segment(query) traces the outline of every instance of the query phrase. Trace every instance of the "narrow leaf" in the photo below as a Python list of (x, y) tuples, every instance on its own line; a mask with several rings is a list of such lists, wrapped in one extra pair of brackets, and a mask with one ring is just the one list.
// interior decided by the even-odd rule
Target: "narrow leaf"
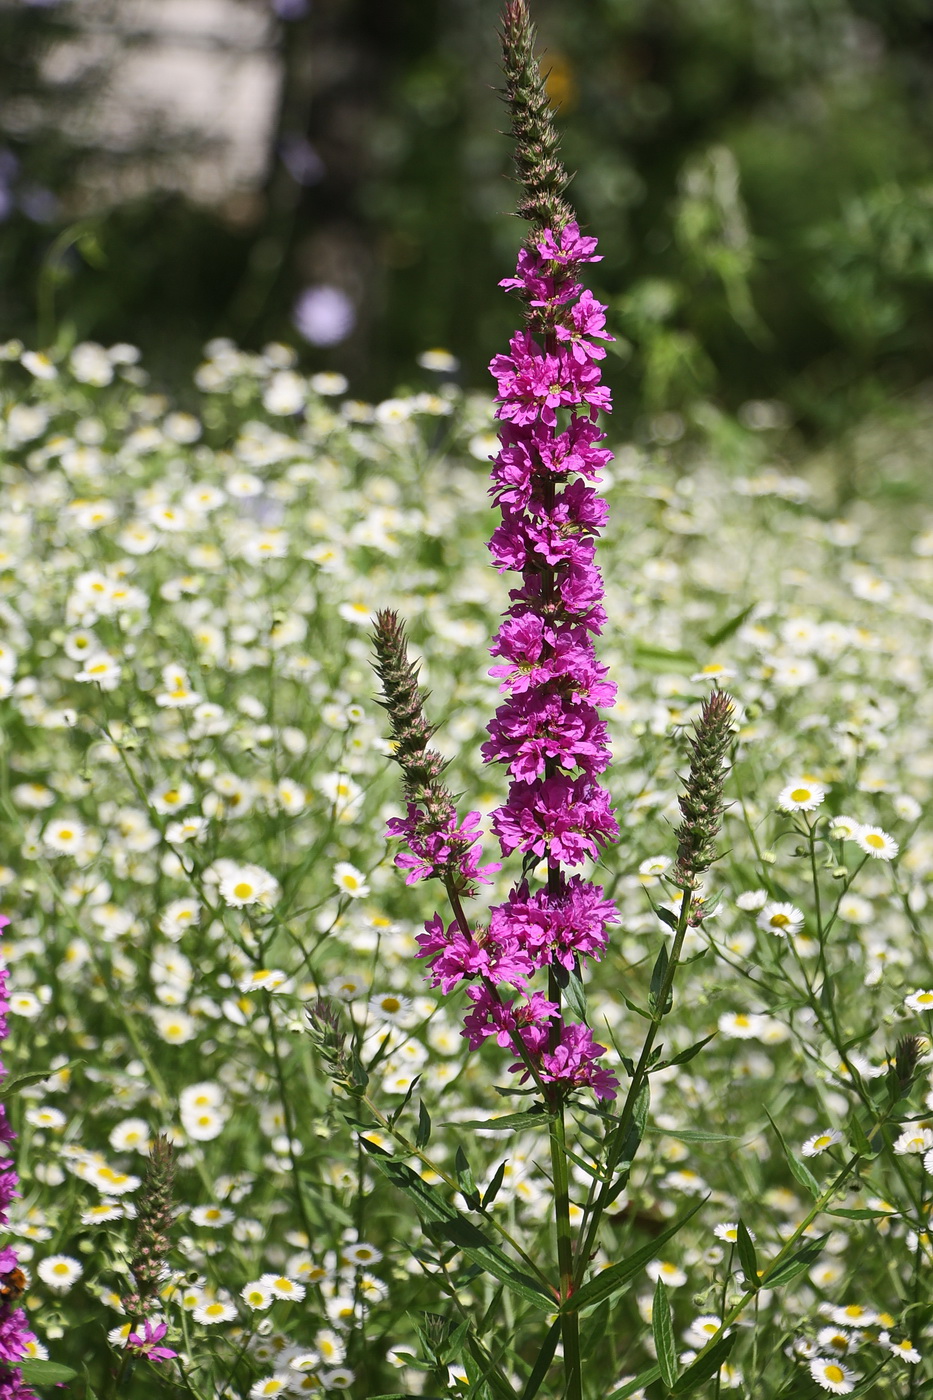
[(757, 1256), (753, 1241), (745, 1225), (740, 1218), (737, 1225), (737, 1248), (747, 1287), (757, 1291), (760, 1285), (759, 1281)]
[(484, 1209), (489, 1207), (493, 1203), (499, 1192), (503, 1183), (507, 1162), (505, 1159), (496, 1170), (482, 1198), (482, 1205)]
[(671, 1058), (663, 1062), (658, 1068), (665, 1068), (680, 1065), (687, 1063), (695, 1057), (715, 1036), (715, 1032), (680, 1052)]
[(715, 631), (704, 635), (703, 640), (708, 647), (715, 648), (735, 634), (750, 615), (756, 605), (753, 601), (740, 612), (731, 618)]
[(760, 1282), (769, 1288), (785, 1284), (811, 1267), (819, 1257), (829, 1236), (824, 1235), (808, 1241), (796, 1253), (785, 1260), (772, 1271), (766, 1268), (764, 1277)]
[(561, 1326), (561, 1319), (557, 1317), (546, 1335), (531, 1373), (521, 1394), (520, 1400), (533, 1400), (538, 1393), (552, 1362), (560, 1336)]
[(712, 1346), (686, 1369), (673, 1389), (673, 1393), (678, 1396), (689, 1394), (713, 1376), (717, 1374), (731, 1351), (737, 1339), (737, 1333), (731, 1332), (718, 1338)]
[(658, 1363), (663, 1381), (669, 1387), (673, 1387), (677, 1379), (679, 1372), (673, 1333), (673, 1325), (671, 1307), (666, 1287), (659, 1278), (655, 1287), (652, 1314), (652, 1327)]
[(600, 1272), (591, 1279), (563, 1305), (562, 1311), (581, 1310), (594, 1306), (616, 1295), (655, 1257), (666, 1242), (675, 1235), (705, 1204), (707, 1198), (702, 1199), (660, 1233), (650, 1242), (622, 1261)]
[(415, 1140), (416, 1146), (420, 1149), (427, 1145), (431, 1137), (432, 1125), (430, 1115), (423, 1101), (419, 1102), (419, 1120)]
[(659, 671), (679, 670), (684, 671), (696, 671), (698, 667), (697, 658), (692, 654), (684, 650), (672, 650), (646, 643), (636, 642), (634, 649), (634, 662), (645, 669)]
[(660, 920), (671, 929), (676, 930), (678, 925), (678, 918), (669, 908), (662, 906), (655, 906), (655, 912)]
[(777, 1136), (792, 1174), (797, 1181), (816, 1199), (821, 1193), (820, 1185), (812, 1173), (802, 1160), (797, 1157), (788, 1146), (776, 1123), (769, 1112), (765, 1110), (768, 1119)]
[[(78, 1058), (54, 1069), (32, 1072), (17, 1076), (5, 1083), (0, 1090), (0, 1098), (5, 1099), (27, 1087), (44, 1081), (63, 1070), (71, 1070), (85, 1063), (83, 1059)], [(42, 1363), (51, 1365), (56, 1363)]]
[(430, 1237), (441, 1239), (460, 1251), (472, 1262), (498, 1279), (524, 1300), (546, 1310), (553, 1310), (555, 1298), (533, 1277), (524, 1273), (499, 1247), (494, 1244), (464, 1215), (435, 1191), (412, 1170), (362, 1137), (362, 1145), (380, 1171), (412, 1200)]
[(651, 1125), (645, 1130), (654, 1134), (660, 1134), (686, 1142), (704, 1143), (713, 1142), (730, 1142), (741, 1141), (738, 1136), (698, 1130), (661, 1127), (655, 1125)]
[(27, 1383), (37, 1385), (47, 1385), (70, 1381), (79, 1373), (66, 1365), (45, 1360), (35, 1359), (29, 1359), (20, 1363), (20, 1370), (23, 1378)]
[(446, 1123), (445, 1126), (462, 1129), (479, 1130), (512, 1130), (545, 1123), (548, 1116), (546, 1110), (541, 1106), (525, 1112), (503, 1115), (487, 1119), (467, 1120)]
[(660, 1367), (656, 1363), (627, 1382), (621, 1387), (610, 1394), (606, 1400), (628, 1400), (632, 1395), (660, 1378)]
[(480, 1204), (480, 1197), (470, 1164), (462, 1147), (458, 1146), (455, 1159), (455, 1172), (460, 1189), (470, 1209), (478, 1209)]
[(556, 972), (557, 981), (562, 991), (564, 1001), (569, 1008), (581, 1022), (586, 1022), (587, 1012), (585, 988), (577, 966), (569, 970), (558, 965)]
[(659, 998), (668, 968), (668, 955), (666, 946), (662, 944), (652, 972), (648, 1001), (651, 1009), (663, 1015), (669, 1011), (672, 1003), (672, 996), (669, 990), (667, 994), (664, 1006), (660, 1005)]

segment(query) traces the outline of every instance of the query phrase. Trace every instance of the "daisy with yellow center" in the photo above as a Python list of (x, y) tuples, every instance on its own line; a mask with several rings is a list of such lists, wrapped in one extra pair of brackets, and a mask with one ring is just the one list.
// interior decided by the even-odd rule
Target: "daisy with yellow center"
[(779, 810), (789, 813), (813, 810), (825, 801), (826, 789), (814, 780), (802, 779), (785, 787), (777, 797), (777, 806)]

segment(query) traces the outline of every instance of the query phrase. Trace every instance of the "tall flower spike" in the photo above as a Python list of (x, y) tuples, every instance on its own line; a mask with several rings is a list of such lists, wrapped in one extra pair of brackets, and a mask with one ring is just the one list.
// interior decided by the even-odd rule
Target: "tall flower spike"
[[(614, 702), (615, 690), (595, 656), (593, 640), (605, 621), (602, 580), (595, 562), (596, 538), (608, 512), (594, 485), (609, 457), (596, 416), (611, 407), (608, 389), (600, 382), (606, 309), (576, 279), (583, 264), (598, 261), (595, 238), (582, 235), (562, 192), (569, 180), (557, 156), (557, 138), (538, 64), (525, 0), (509, 0), (503, 16), (502, 40), (519, 175), (525, 191), (519, 211), (534, 227), (514, 275), (501, 283), (525, 301), (527, 329), (513, 335), (508, 354), (493, 359), (501, 446), (492, 470), (492, 492), (503, 516), (489, 543), (495, 566), (521, 576), (491, 650), (504, 699), (491, 723), (482, 757), (506, 766), (510, 781), (507, 801), (491, 819), (504, 854), (523, 853), (525, 874), (543, 858), (547, 865), (546, 883), (535, 891), (524, 877), (490, 913), (488, 924), (472, 926), (460, 900), (499, 865), (478, 866), (479, 813), (471, 813), (458, 828), (452, 796), (439, 780), (444, 763), (431, 749), (415, 669), (408, 663), (403, 632), (392, 612), (378, 614), (373, 640), (408, 800), (408, 816), (389, 820), (389, 831), (409, 846), (396, 860), (412, 880), (442, 878), (455, 916), (449, 924), (437, 913), (417, 939), (434, 983), (446, 993), (465, 980), (471, 1007), (463, 1031), (473, 1049), (490, 1037), (519, 1055), (512, 1068), (534, 1077), (556, 1100), (585, 1085), (601, 1098), (614, 1098), (618, 1080), (596, 1062), (605, 1053), (586, 1024), (564, 1021), (559, 992), (587, 957), (600, 958), (617, 913), (600, 886), (564, 871), (593, 857), (619, 832), (608, 793), (597, 780), (610, 762), (606, 727), (597, 710)], [(528, 985), (539, 971), (547, 975), (547, 994)]]
[(573, 210), (563, 196), (570, 179), (558, 155), (559, 142), (546, 89), (534, 51), (535, 29), (531, 22), (526, 0), (509, 0), (503, 11), (501, 39), (506, 86), (505, 97), (509, 108), (518, 178), (524, 190), (515, 212), (539, 228), (562, 229), (573, 217)]
[(690, 770), (679, 804), (684, 819), (678, 830), (678, 856), (670, 877), (682, 890), (696, 890), (702, 875), (717, 858), (715, 842), (721, 828), (724, 809), (723, 792), (727, 770), (725, 763), (733, 732), (734, 713), (732, 699), (726, 692), (714, 690), (705, 702), (701, 714), (694, 724), (694, 737), (690, 740), (691, 754)]

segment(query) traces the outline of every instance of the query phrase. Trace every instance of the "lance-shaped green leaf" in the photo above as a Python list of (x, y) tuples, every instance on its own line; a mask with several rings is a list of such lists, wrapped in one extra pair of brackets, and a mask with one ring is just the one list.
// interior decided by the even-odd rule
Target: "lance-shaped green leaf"
[(673, 1394), (678, 1396), (690, 1394), (719, 1372), (720, 1368), (727, 1359), (736, 1341), (737, 1333), (731, 1332), (718, 1338), (708, 1350), (694, 1361), (682, 1374), (673, 1389)]
[(673, 1331), (672, 1311), (666, 1287), (659, 1278), (655, 1287), (652, 1311), (652, 1328), (658, 1364), (663, 1381), (670, 1389), (675, 1383), (679, 1374)]
[(555, 1353), (561, 1330), (561, 1320), (557, 1318), (549, 1330), (542, 1345), (534, 1366), (527, 1380), (519, 1400), (533, 1400), (537, 1395), (550, 1367)]
[(548, 1120), (547, 1112), (542, 1105), (528, 1111), (503, 1115), (487, 1119), (466, 1120), (446, 1123), (446, 1126), (462, 1129), (479, 1130), (514, 1130), (530, 1126), (545, 1125)]
[(362, 1145), (380, 1171), (412, 1201), (426, 1226), (426, 1232), (458, 1249), (472, 1262), (497, 1278), (518, 1296), (542, 1309), (552, 1310), (556, 1299), (535, 1279), (524, 1272), (470, 1220), (429, 1186), (411, 1168), (387, 1154), (365, 1138), (360, 1138)]
[(458, 1146), (455, 1158), (455, 1172), (460, 1190), (469, 1208), (475, 1210), (479, 1209), (480, 1203), (480, 1197), (472, 1170), (463, 1148)]
[(662, 1005), (660, 1001), (661, 992), (667, 972), (669, 960), (666, 946), (662, 944), (652, 972), (648, 999), (651, 1010), (664, 1016), (670, 1011), (672, 1004), (672, 992), (669, 988)]
[(51, 1077), (64, 1071), (69, 1071), (85, 1063), (83, 1059), (78, 1058), (54, 1069), (31, 1072), (17, 1076), (7, 1081), (0, 1089), (0, 1099), (6, 1099), (32, 1085), (43, 1082)]
[(684, 1064), (691, 1060), (715, 1037), (715, 1033), (707, 1036), (666, 1060), (657, 1065), (656, 1070)]
[(587, 1012), (585, 988), (576, 962), (572, 969), (567, 969), (559, 964), (554, 970), (557, 982), (561, 989), (564, 1002), (581, 1022), (586, 1022)]
[(677, 1219), (650, 1242), (622, 1261), (603, 1270), (585, 1284), (563, 1304), (561, 1312), (582, 1311), (616, 1295), (655, 1257), (666, 1242), (675, 1235), (705, 1204), (707, 1196)]
[(507, 1162), (505, 1159), (496, 1170), (491, 1180), (482, 1197), (482, 1205), (483, 1209), (487, 1208), (493, 1203), (499, 1192), (503, 1183)]
[(72, 1380), (78, 1373), (66, 1365), (41, 1359), (27, 1359), (20, 1363), (19, 1367), (23, 1380), (32, 1385), (51, 1385)]
[(428, 1143), (430, 1139), (432, 1128), (432, 1123), (429, 1113), (422, 1100), (419, 1104), (419, 1119), (415, 1139), (416, 1146), (420, 1149), (425, 1147)]
[(634, 1377), (609, 1395), (606, 1400), (627, 1400), (634, 1394), (660, 1378), (660, 1367), (655, 1364)]
[(753, 602), (731, 618), (715, 631), (704, 635), (703, 639), (707, 646), (714, 648), (720, 645), (736, 633), (757, 605)]
[(755, 1247), (748, 1229), (740, 1219), (737, 1224), (737, 1244), (738, 1252), (747, 1287), (757, 1291), (760, 1285), (758, 1270), (758, 1262)]
[(785, 1284), (811, 1267), (821, 1255), (828, 1235), (824, 1235), (808, 1241), (795, 1253), (776, 1266), (773, 1271), (766, 1268), (761, 1284), (769, 1288)]
[(802, 1160), (798, 1158), (788, 1146), (777, 1125), (769, 1113), (765, 1110), (768, 1119), (779, 1141), (792, 1174), (797, 1181), (816, 1199), (821, 1193), (820, 1185), (813, 1174)]

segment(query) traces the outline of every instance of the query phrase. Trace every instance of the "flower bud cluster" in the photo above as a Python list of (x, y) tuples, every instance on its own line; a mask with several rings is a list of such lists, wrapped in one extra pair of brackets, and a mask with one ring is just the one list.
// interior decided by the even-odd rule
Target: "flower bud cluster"
[(408, 849), (395, 856), (395, 864), (408, 872), (405, 883), (412, 884), (427, 878), (439, 878), (458, 896), (473, 896), (479, 883), (490, 883), (490, 875), (500, 868), (498, 863), (480, 865), (480, 814), (472, 811), (459, 825), (453, 795), (440, 779), (447, 763), (428, 743), (434, 732), (424, 716), (425, 695), (417, 683), (417, 666), (408, 660), (405, 630), (394, 611), (384, 609), (377, 614), (372, 636), (376, 657), (374, 667), (382, 684), (384, 696), (382, 703), (389, 716), (395, 748), (393, 756), (402, 768), (407, 811), (404, 818), (391, 818), (387, 824), (387, 834), (404, 842)]

